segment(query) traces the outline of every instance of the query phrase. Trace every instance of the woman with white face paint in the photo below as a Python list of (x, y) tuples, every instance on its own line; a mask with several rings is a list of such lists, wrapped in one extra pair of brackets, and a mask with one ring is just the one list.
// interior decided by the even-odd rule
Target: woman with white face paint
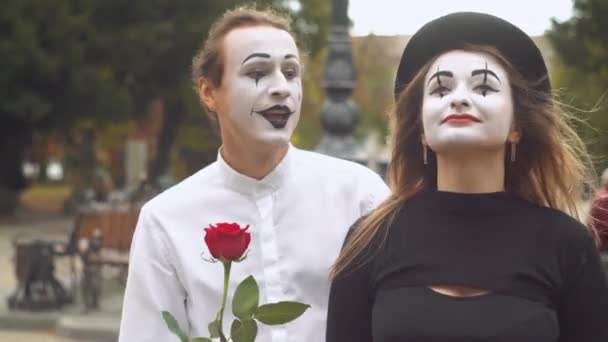
[[(216, 161), (147, 203), (141, 211), (130, 254), (130, 265), (120, 330), (120, 342), (172, 341), (176, 338), (169, 332), (161, 318), (160, 312), (165, 310), (172, 313), (189, 336), (208, 336), (208, 324), (215, 319), (223, 290), (223, 273), (218, 265), (204, 262), (210, 255), (203, 241), (204, 228), (219, 222), (233, 222), (250, 226), (251, 241), (246, 259), (231, 269), (230, 294), (248, 275), (253, 275), (260, 286), (260, 302), (297, 301), (312, 305), (305, 314), (287, 325), (271, 326), (259, 325), (256, 341), (273, 342), (301, 342), (320, 341), (324, 338), (326, 311), (329, 292), (329, 268), (337, 256), (349, 226), (358, 218), (372, 209), (388, 195), (388, 188), (377, 174), (358, 164), (296, 149), (289, 141), (299, 119), (302, 96), (300, 55), (289, 28), (289, 19), (270, 11), (259, 11), (249, 8), (239, 8), (226, 13), (214, 24), (202, 49), (194, 58), (192, 76), (196, 91), (211, 118), (218, 123), (222, 142)], [(223, 321), (230, 325), (234, 318), (227, 310)]]
[(499, 18), (481, 13), (454, 13), (427, 23), (411, 38), (402, 55), (395, 86), (396, 105), (392, 113), (392, 158), (388, 175), (392, 192), (387, 201), (351, 228), (342, 251), (333, 269), (328, 314), (327, 342), (449, 341), (586, 342), (608, 341), (608, 287), (591, 231), (570, 215), (575, 213), (577, 199), (587, 176), (588, 159), (583, 143), (567, 125), (558, 106), (551, 98), (551, 88), (544, 60), (532, 40), (522, 30)]

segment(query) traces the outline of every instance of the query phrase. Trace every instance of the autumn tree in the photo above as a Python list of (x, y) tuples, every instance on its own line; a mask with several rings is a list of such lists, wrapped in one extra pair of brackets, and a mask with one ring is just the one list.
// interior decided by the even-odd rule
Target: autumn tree
[(564, 101), (584, 110), (575, 113), (587, 123), (576, 126), (589, 145), (590, 149), (597, 159), (597, 166), (599, 170), (608, 167), (608, 102), (605, 97), (608, 92), (608, 20), (608, 2), (601, 0), (573, 0), (573, 15), (569, 20), (562, 22), (553, 20), (551, 29), (546, 33), (559, 58), (557, 71), (554, 76), (554, 81), (558, 87), (563, 88)]

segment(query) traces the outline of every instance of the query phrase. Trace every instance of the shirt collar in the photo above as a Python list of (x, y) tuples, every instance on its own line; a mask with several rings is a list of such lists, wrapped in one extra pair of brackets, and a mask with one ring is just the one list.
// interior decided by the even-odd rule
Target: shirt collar
[(242, 174), (238, 172), (228, 165), (221, 155), (220, 150), (218, 150), (217, 158), (217, 162), (219, 166), (220, 174), (224, 183), (229, 187), (241, 193), (248, 194), (263, 194), (270, 191), (275, 191), (283, 184), (286, 179), (296, 148), (289, 144), (288, 150), (284, 157), (274, 169), (263, 178), (259, 180)]

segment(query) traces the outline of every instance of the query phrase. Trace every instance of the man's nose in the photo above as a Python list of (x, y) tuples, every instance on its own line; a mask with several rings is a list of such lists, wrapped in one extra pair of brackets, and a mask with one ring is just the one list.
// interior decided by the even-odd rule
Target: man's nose
[(291, 90), (285, 77), (280, 71), (273, 79), (273, 83), (269, 89), (270, 94), (272, 97), (283, 98), (287, 97), (291, 94)]

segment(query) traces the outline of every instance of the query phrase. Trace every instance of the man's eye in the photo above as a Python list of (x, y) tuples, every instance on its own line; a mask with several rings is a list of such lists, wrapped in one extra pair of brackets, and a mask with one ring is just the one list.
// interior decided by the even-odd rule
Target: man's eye
[(298, 71), (295, 69), (288, 69), (283, 72), (286, 78), (288, 79), (292, 79), (298, 76)]
[(485, 84), (483, 84), (474, 88), (474, 89), (482, 94), (482, 96), (486, 96), (488, 92), (497, 92), (499, 91)]
[(447, 87), (443, 86), (439, 86), (429, 93), (432, 95), (438, 95), (441, 99), (449, 90)]
[(246, 75), (251, 78), (257, 80), (265, 76), (265, 72), (262, 70), (255, 70), (248, 72)]

